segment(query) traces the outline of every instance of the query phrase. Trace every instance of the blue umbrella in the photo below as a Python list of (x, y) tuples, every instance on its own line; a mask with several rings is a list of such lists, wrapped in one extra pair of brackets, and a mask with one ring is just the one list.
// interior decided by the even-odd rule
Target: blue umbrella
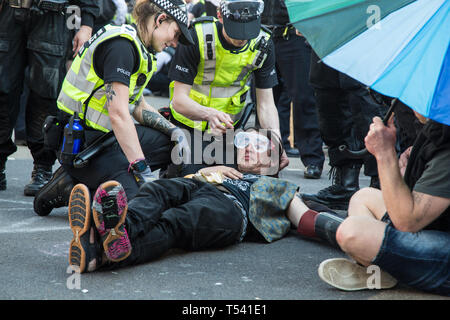
[[(450, 1), (446, 0), (387, 1), (380, 0), (285, 0), (292, 23), (307, 39), (324, 63), (350, 76), (384, 95), (398, 99), (422, 115), (441, 123), (450, 125)], [(371, 20), (371, 14), (376, 17)]]

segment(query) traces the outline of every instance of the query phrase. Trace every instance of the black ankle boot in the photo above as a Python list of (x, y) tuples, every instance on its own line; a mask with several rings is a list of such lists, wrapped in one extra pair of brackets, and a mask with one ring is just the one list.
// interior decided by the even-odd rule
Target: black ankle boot
[(330, 174), (333, 178), (333, 184), (330, 186), (321, 190), (316, 194), (302, 194), (302, 198), (305, 200), (309, 200), (314, 201), (336, 210), (347, 210), (349, 201), (352, 195), (359, 190), (359, 173), (362, 166), (358, 164), (348, 166), (334, 167), (330, 172)]
[(6, 180), (6, 163), (7, 157), (0, 156), (0, 190), (6, 190), (7, 185)]
[(30, 182), (25, 186), (24, 191), (24, 195), (27, 196), (35, 196), (38, 191), (51, 179), (52, 175), (52, 167), (50, 166), (34, 165)]
[(71, 191), (75, 184), (71, 176), (60, 166), (55, 172), (51, 180), (40, 189), (36, 194), (34, 201), (34, 210), (37, 214), (41, 216), (45, 216), (49, 214), (53, 210), (51, 209), (67, 206), (69, 201)]

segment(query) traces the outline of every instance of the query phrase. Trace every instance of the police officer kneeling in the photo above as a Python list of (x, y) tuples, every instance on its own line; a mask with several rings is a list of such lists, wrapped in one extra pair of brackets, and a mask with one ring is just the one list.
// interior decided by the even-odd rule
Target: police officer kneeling
[[(191, 130), (193, 137), (200, 136), (197, 131), (204, 132), (211, 129), (212, 133), (217, 135), (226, 133), (226, 129), (233, 129), (243, 115), (245, 105), (250, 89), (248, 84), (250, 76), (254, 75), (256, 90), (256, 104), (259, 123), (263, 129), (273, 129), (279, 136), (279, 120), (271, 88), (277, 84), (277, 79), (273, 44), (268, 30), (261, 28), (261, 15), (265, 4), (260, 0), (222, 0), (217, 12), (218, 20), (212, 17), (204, 17), (194, 20), (190, 29), (195, 45), (191, 46), (179, 46), (172, 61), (168, 77), (174, 80), (171, 84), (171, 112), (172, 120), (176, 125)], [(287, 166), (289, 161), (284, 151), (281, 163), (281, 168)], [(198, 168), (194, 166), (192, 170), (195, 172)], [(191, 161), (197, 161), (195, 156)], [(208, 146), (203, 144), (204, 149)]]
[[(136, 24), (119, 26), (107, 25), (99, 30), (80, 50), (65, 78), (58, 100), (58, 107), (61, 112), (58, 121), (60, 127), (69, 121), (69, 128), (73, 121), (68, 119), (74, 116), (80, 118), (85, 132), (85, 146), (112, 130), (117, 141), (112, 145), (90, 160), (89, 164), (81, 169), (73, 167), (70, 157), (70, 150), (66, 150), (64, 140), (60, 157), (62, 166), (51, 181), (38, 194), (35, 199), (34, 208), (39, 215), (48, 215), (53, 208), (63, 206), (67, 204), (71, 187), (77, 182), (86, 184), (89, 188), (95, 190), (101, 182), (111, 179), (119, 180), (125, 189), (128, 198), (133, 198), (142, 183), (155, 178), (154, 170), (170, 164), (171, 148), (170, 138), (183, 136), (182, 130), (176, 127), (160, 115), (157, 110), (147, 104), (143, 98), (142, 93), (156, 68), (155, 51), (161, 51), (167, 46), (176, 46), (179, 41), (187, 45), (193, 42), (187, 28), (186, 5), (180, 0), (141, 0), (135, 5), (133, 13)], [(135, 125), (133, 118), (140, 124)]]

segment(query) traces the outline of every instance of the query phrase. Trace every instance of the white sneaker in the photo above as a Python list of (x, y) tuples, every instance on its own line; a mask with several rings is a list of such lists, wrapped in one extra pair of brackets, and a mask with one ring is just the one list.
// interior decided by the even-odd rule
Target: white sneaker
[(366, 267), (359, 265), (354, 262), (344, 258), (334, 258), (323, 261), (319, 266), (318, 273), (321, 279), (330, 285), (345, 291), (351, 291), (369, 289), (386, 289), (394, 287), (398, 281), (386, 272), (382, 271), (379, 267), (374, 265), (372, 266)]

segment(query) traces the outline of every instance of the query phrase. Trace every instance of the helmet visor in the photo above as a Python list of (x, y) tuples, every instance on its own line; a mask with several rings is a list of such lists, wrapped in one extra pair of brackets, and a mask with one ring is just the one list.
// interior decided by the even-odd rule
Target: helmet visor
[(250, 144), (254, 150), (256, 152), (261, 153), (267, 151), (270, 147), (270, 141), (267, 137), (260, 134), (254, 133), (244, 132), (240, 132), (235, 135), (234, 142), (234, 144), (237, 148), (241, 149), (245, 148)]

